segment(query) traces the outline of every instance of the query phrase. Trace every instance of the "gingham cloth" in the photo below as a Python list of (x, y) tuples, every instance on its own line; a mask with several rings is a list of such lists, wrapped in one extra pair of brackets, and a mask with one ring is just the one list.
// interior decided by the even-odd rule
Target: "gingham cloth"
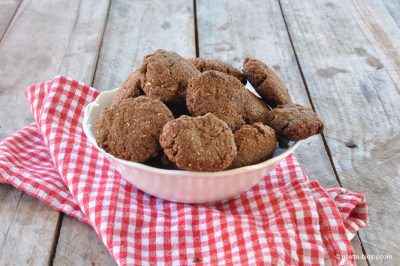
[(317, 182), (308, 179), (292, 155), (284, 160), (263, 180), (253, 188), (235, 198), (210, 205), (192, 205), (172, 203), (145, 194), (126, 182), (110, 165), (106, 158), (88, 142), (82, 130), (83, 108), (98, 95), (98, 91), (77, 81), (59, 75), (52, 80), (29, 87), (25, 93), (36, 122), (0, 142), (0, 182), (8, 183), (49, 204), (54, 208), (92, 225), (118, 264), (123, 265), (292, 265), (320, 265), (328, 261), (333, 265), (354, 265), (354, 255), (350, 240), (358, 229), (367, 224), (367, 208), (364, 196), (342, 188), (324, 189)]

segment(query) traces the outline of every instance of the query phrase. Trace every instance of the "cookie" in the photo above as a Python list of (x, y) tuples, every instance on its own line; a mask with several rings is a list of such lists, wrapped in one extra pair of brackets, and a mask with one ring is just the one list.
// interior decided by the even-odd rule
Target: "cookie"
[(192, 62), (199, 71), (202, 72), (209, 70), (213, 70), (225, 73), (234, 77), (240, 80), (242, 84), (246, 84), (247, 82), (245, 75), (238, 69), (233, 67), (233, 66), (224, 62), (218, 60), (214, 60), (202, 58), (190, 58), (189, 61)]
[(125, 99), (104, 109), (100, 114), (99, 118), (95, 125), (96, 131), (96, 140), (99, 147), (118, 158), (138, 162), (143, 162), (153, 157), (157, 156), (161, 149), (158, 139), (164, 125), (173, 119), (173, 115), (163, 103), (145, 96)]
[(273, 129), (261, 123), (255, 123), (252, 125), (244, 125), (238, 130), (234, 133), (235, 142), (237, 147), (237, 154), (235, 158), (230, 167), (231, 168), (236, 168), (249, 165), (260, 163), (272, 157), (277, 144), (277, 137)]
[(136, 70), (131, 74), (128, 77), (122, 84), (120, 88), (116, 93), (113, 99), (112, 103), (115, 104), (125, 99), (130, 98), (135, 98), (141, 95), (145, 95), (141, 87), (141, 75), (140, 71)]
[(226, 123), (212, 114), (207, 114), (203, 116), (197, 117), (182, 116), (168, 123), (164, 126), (160, 138), (160, 142), (165, 154), (171, 162), (175, 163), (179, 169), (195, 171), (220, 171), (228, 167), (232, 162), (236, 155), (236, 145), (234, 141), (233, 133)]
[(200, 116), (210, 112), (227, 123), (232, 130), (238, 130), (244, 123), (265, 122), (266, 114), (269, 110), (260, 100), (243, 86), (238, 79), (221, 72), (210, 70), (203, 73), (189, 80), (186, 99), (188, 108), (191, 114), (195, 116)]
[(268, 113), (268, 118), (266, 124), (274, 129), (279, 137), (289, 140), (296, 141), (304, 139), (316, 134), (320, 134), (323, 130), (324, 126), (322, 121), (318, 117), (314, 111), (310, 108), (302, 106), (298, 104), (288, 104), (284, 105), (280, 105)]
[(141, 85), (145, 94), (150, 97), (161, 101), (165, 103), (184, 103), (186, 91), (187, 83), (190, 78), (200, 74), (200, 72), (194, 65), (184, 58), (174, 52), (169, 52), (162, 50), (158, 50), (153, 53), (146, 56), (140, 68), (141, 75)]
[(292, 101), (287, 88), (281, 78), (270, 68), (265, 64), (259, 60), (254, 58), (246, 58), (243, 65), (243, 72), (250, 83), (261, 97), (267, 104), (273, 108), (279, 105), (292, 103)]
[(265, 124), (270, 109), (260, 98), (250, 91), (246, 89), (245, 89), (248, 95), (247, 100), (246, 104), (245, 102), (246, 122), (248, 124), (252, 124), (258, 122)]

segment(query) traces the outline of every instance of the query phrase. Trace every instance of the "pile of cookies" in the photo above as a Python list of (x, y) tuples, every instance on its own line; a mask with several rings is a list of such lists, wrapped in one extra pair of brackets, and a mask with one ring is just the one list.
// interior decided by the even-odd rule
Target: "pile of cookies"
[[(279, 76), (264, 63), (254, 58), (244, 59), (243, 72), (221, 61), (199, 58), (187, 59), (174, 52), (158, 50), (144, 57), (142, 65), (125, 80), (116, 94), (111, 105), (102, 111), (96, 124), (96, 141), (101, 148), (118, 158), (148, 164), (162, 168), (198, 171), (220, 171), (259, 163), (271, 158), (277, 145), (277, 139), (297, 141), (322, 132), (323, 124), (312, 109), (293, 103), (288, 90)], [(253, 86), (261, 98), (243, 86), (248, 82)]]

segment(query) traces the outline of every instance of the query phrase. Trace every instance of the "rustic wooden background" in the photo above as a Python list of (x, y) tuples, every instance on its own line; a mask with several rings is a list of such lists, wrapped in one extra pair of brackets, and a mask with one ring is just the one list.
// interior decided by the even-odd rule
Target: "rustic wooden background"
[[(395, 0), (263, 0), (241, 1), (181, 0), (167, 1), (77, 0), (0, 0), (0, 140), (33, 121), (24, 98), (24, 88), (30, 84), (53, 78), (56, 74), (64, 74), (103, 90), (115, 88), (140, 62), (144, 55), (158, 48), (175, 51), (185, 56), (201, 56), (225, 60), (240, 68), (244, 56), (253, 55), (273, 66), (287, 83), (296, 102), (312, 106), (326, 123), (325, 135), (309, 138), (296, 153), (303, 168), (311, 178), (317, 179), (326, 187), (341, 186), (366, 195), (369, 204), (370, 226), (360, 231), (352, 243), (358, 255), (393, 255), (391, 260), (357, 260), (358, 265), (400, 265), (400, 95), (400, 2)], [(87, 225), (54, 210), (37, 200), (7, 185), (0, 185), (0, 265), (114, 265), (112, 259), (94, 231)]]

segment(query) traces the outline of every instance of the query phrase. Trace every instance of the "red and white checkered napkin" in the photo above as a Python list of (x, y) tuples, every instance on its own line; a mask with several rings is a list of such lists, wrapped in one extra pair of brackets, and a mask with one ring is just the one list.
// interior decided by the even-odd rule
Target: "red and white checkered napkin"
[(83, 107), (97, 96), (99, 92), (77, 81), (61, 76), (27, 88), (27, 98), (36, 122), (21, 130), (0, 143), (0, 181), (12, 185), (49, 204), (53, 207), (92, 225), (119, 265), (152, 265), (156, 264), (173, 265), (209, 264), (230, 265), (234, 264), (253, 265), (319, 265), (328, 259), (332, 265), (345, 265), (354, 264), (352, 245), (349, 241), (356, 231), (367, 224), (367, 208), (364, 196), (341, 188), (324, 190), (316, 181), (310, 181), (300, 168), (293, 156), (284, 160), (260, 183), (248, 191), (233, 199), (210, 205), (191, 205), (172, 203), (145, 194), (126, 182), (110, 165), (106, 158), (90, 145), (82, 130)]

